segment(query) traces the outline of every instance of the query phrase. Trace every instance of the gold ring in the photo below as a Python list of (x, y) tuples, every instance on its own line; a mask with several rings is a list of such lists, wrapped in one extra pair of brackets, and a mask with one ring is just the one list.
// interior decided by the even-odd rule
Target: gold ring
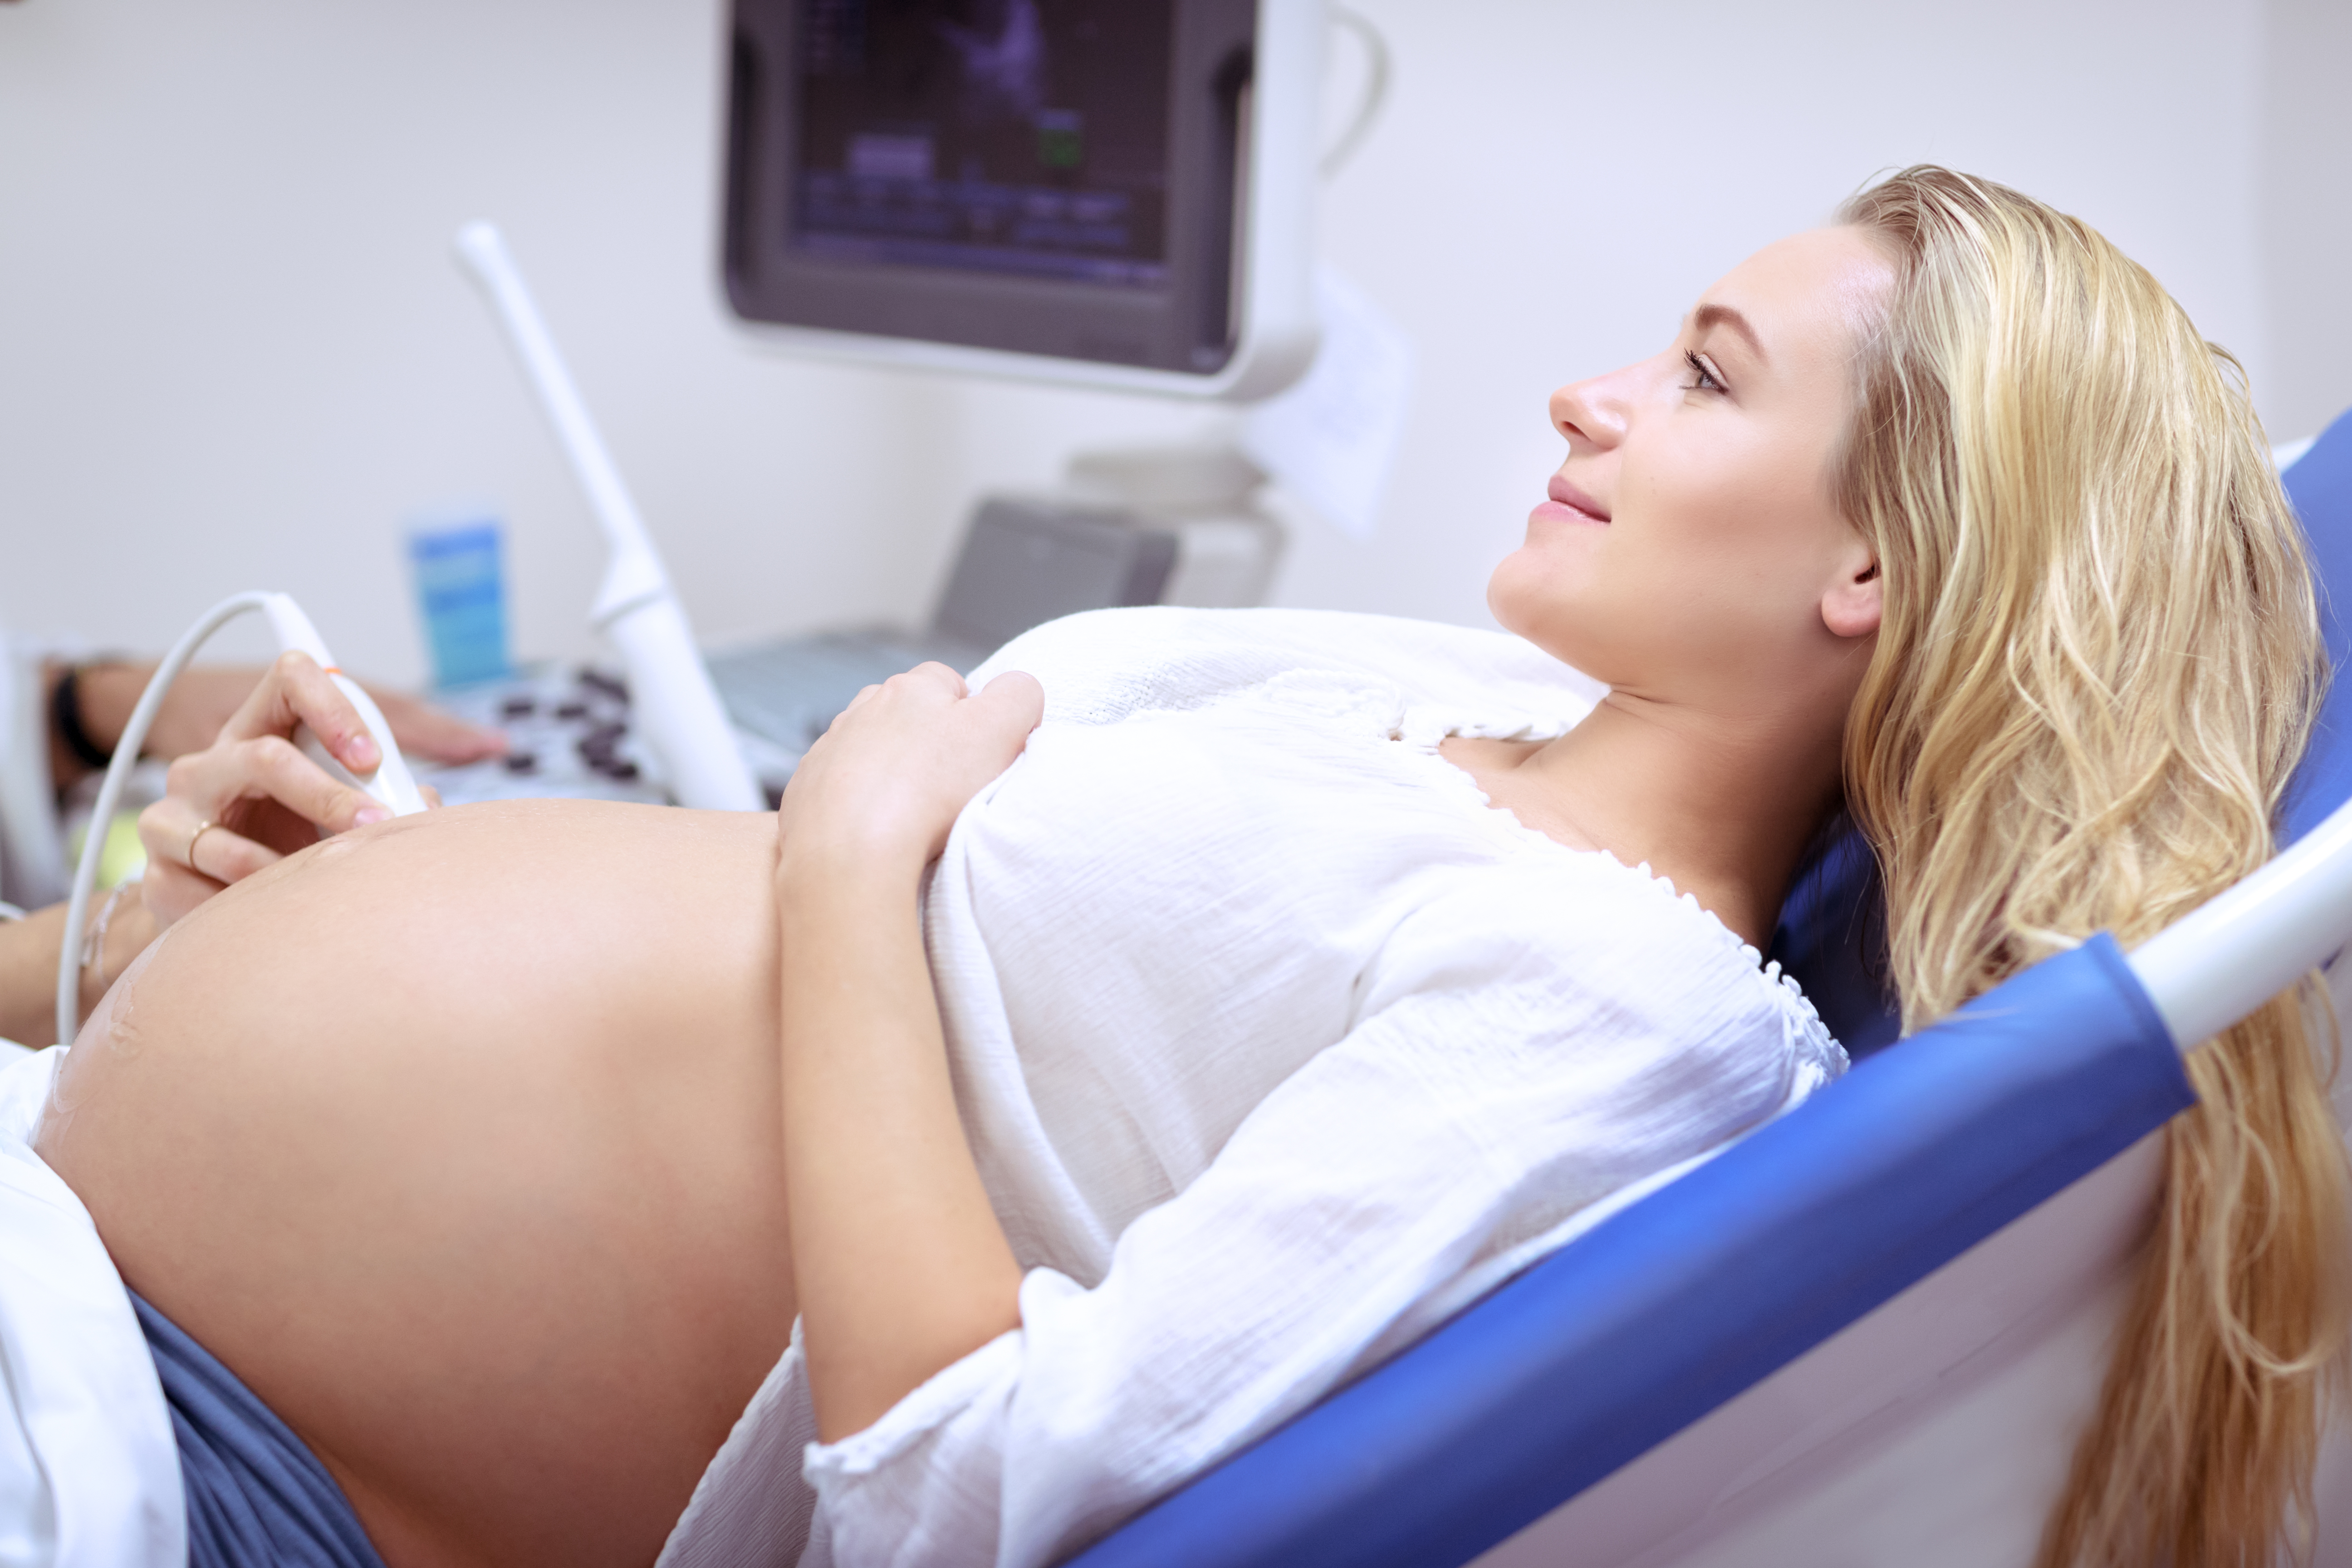
[(204, 834), (218, 826), (215, 820), (206, 819), (198, 826), (191, 836), (185, 849), (185, 862), (189, 868), (203, 874), (195, 862), (195, 855), (197, 845)]

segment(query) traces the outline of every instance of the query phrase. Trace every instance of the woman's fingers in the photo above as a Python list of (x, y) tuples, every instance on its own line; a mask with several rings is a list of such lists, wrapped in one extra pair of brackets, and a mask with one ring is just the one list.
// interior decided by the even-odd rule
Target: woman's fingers
[(1005, 726), (1024, 741), (1043, 719), (1045, 699), (1044, 688), (1034, 677), (1023, 671), (1009, 671), (993, 678), (974, 699), (994, 721)]
[(812, 854), (834, 850), (877, 864), (895, 863), (902, 854), (926, 858), (938, 854), (957, 816), (970, 800), (1018, 756), (1043, 713), (1043, 689), (1028, 675), (1003, 675), (975, 696), (961, 675), (943, 664), (925, 664), (862, 691), (803, 759), (786, 792), (779, 821), (789, 841)]
[(944, 663), (937, 661), (925, 661), (906, 673), (908, 677), (937, 688), (956, 698), (969, 696), (969, 688), (961, 674)]

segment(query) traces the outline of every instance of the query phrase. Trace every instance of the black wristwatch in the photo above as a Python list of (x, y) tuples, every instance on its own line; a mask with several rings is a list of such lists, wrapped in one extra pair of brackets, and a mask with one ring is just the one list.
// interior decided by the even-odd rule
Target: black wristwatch
[(78, 692), (79, 666), (68, 666), (58, 679), (51, 695), (51, 718), (55, 731), (71, 755), (88, 768), (100, 773), (112, 763), (112, 750), (98, 747), (84, 726)]

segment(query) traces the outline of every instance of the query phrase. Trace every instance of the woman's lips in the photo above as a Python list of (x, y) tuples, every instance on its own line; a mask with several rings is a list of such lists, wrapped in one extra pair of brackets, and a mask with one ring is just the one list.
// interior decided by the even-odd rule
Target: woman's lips
[(1547, 485), (1548, 500), (1534, 508), (1535, 515), (1562, 521), (1593, 524), (1607, 524), (1611, 516), (1599, 503), (1558, 475), (1553, 475)]

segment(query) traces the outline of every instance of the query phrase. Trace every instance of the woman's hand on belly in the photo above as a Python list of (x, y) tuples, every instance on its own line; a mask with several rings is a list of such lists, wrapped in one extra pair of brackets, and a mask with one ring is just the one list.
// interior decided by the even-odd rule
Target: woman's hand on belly
[(958, 1115), (918, 913), (919, 879), (966, 803), (1016, 758), (1042, 713), (1043, 692), (1027, 675), (1003, 675), (975, 697), (944, 666), (928, 665), (862, 693), (803, 763), (782, 803), (777, 883), (782, 962), (781, 1040), (785, 1163), (793, 1263), (819, 1434), (829, 1442), (866, 1426), (930, 1376), (1017, 1324), (1020, 1268), (989, 1202)]
[(1016, 671), (997, 677), (979, 694), (970, 693), (961, 677), (943, 664), (928, 663), (862, 691), (803, 759), (783, 797), (778, 819), (785, 860), (807, 865), (821, 857), (842, 857), (868, 869), (913, 874), (940, 854), (954, 819), (974, 795), (1013, 763), (1043, 714), (1043, 691), (1033, 677)]

